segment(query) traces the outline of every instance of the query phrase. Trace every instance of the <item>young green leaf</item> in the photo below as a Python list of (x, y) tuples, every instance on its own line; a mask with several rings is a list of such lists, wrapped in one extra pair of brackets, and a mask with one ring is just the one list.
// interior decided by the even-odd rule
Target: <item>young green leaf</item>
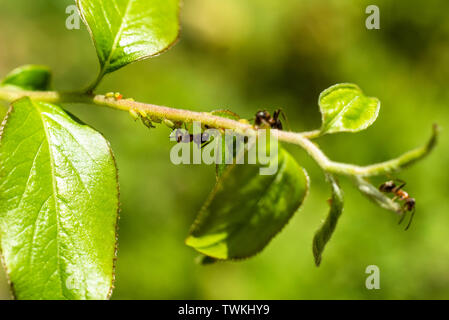
[(367, 197), (373, 202), (382, 208), (386, 210), (394, 212), (400, 214), (402, 211), (401, 205), (389, 197), (384, 193), (383, 193), (369, 182), (363, 178), (358, 176), (354, 176), (353, 181), (361, 193)]
[(99, 0), (76, 0), (82, 17), (88, 28), (93, 39), (101, 65), (101, 76), (114, 71), (130, 63), (159, 54), (171, 46), (177, 39), (179, 31), (179, 0), (113, 0), (109, 1)]
[(0, 241), (5, 269), (8, 273), (14, 295), (19, 299), (105, 299), (110, 295), (114, 277), (113, 272), (116, 247), (116, 227), (118, 211), (118, 186), (115, 162), (108, 143), (101, 134), (71, 117), (58, 106), (23, 98), (13, 104), (3, 124), (0, 145)]
[(331, 175), (327, 173), (327, 179), (331, 185), (332, 193), (332, 197), (330, 200), (330, 211), (326, 219), (320, 228), (316, 233), (313, 240), (313, 252), (316, 266), (319, 266), (321, 262), (322, 258), (322, 254), (326, 245), (330, 239), (337, 225), (339, 219), (343, 210), (343, 193), (338, 184), (337, 180)]
[(24, 90), (37, 91), (41, 90), (42, 91), (50, 89), (51, 73), (48, 67), (37, 65), (26, 65), (17, 68), (10, 72), (2, 81), (0, 86), (6, 86), (10, 87)]
[(380, 101), (376, 98), (366, 97), (358, 86), (351, 84), (337, 84), (327, 89), (320, 94), (319, 101), (320, 110), (322, 115), (322, 121), (321, 134), (344, 132), (356, 132), (361, 131), (369, 127), (377, 118), (380, 107)]
[(226, 171), (221, 177), (201, 210), (198, 217), (191, 230), (190, 234), (185, 243), (203, 254), (216, 259), (239, 259), (249, 257), (261, 251), (269, 242), (287, 223), (303, 202), (308, 190), (308, 178), (304, 169), (298, 165), (291, 155), (281, 148), (276, 158), (271, 161), (278, 161), (278, 171), (273, 175), (260, 175), (260, 165), (233, 165), (228, 167)]

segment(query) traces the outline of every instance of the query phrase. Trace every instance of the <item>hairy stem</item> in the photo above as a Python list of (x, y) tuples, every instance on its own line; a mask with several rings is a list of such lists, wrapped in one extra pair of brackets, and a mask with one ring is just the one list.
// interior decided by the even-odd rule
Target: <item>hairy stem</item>
[[(93, 95), (82, 93), (65, 93), (53, 91), (24, 91), (5, 88), (0, 88), (0, 99), (10, 102), (27, 96), (34, 100), (55, 103), (84, 103), (107, 107), (124, 111), (136, 111), (154, 119), (188, 122), (197, 121), (214, 128), (231, 129), (239, 133), (247, 135), (258, 135), (257, 130), (250, 124), (222, 117), (216, 116), (206, 112), (197, 112), (138, 102), (127, 99), (117, 100), (100, 95)], [(297, 145), (304, 149), (317, 163), (325, 172), (343, 175), (364, 177), (388, 174), (399, 170), (419, 160), (428, 155), (436, 144), (438, 132), (438, 128), (435, 124), (432, 136), (427, 144), (406, 153), (394, 159), (372, 165), (364, 166), (335, 162), (329, 159), (311, 139), (321, 136), (319, 131), (313, 131), (300, 133), (271, 129), (272, 134), (281, 141)]]

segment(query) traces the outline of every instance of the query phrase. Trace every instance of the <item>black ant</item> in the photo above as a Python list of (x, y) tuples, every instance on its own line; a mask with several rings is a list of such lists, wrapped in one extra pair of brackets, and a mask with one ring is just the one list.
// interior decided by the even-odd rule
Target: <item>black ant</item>
[(211, 142), (210, 137), (208, 133), (203, 133), (194, 135), (187, 132), (184, 132), (180, 129), (176, 129), (175, 136), (177, 143), (189, 143), (193, 141), (195, 143), (202, 148), (204, 147)]
[(254, 123), (256, 127), (267, 126), (271, 127), (270, 128), (282, 130), (283, 126), (279, 118), (279, 117), (282, 113), (282, 115), (285, 121), (286, 119), (284, 112), (280, 109), (278, 109), (274, 111), (273, 116), (271, 116), (269, 112), (265, 110), (259, 111), (256, 113), (255, 117), (255, 121)]
[(407, 192), (401, 189), (407, 184), (404, 181), (396, 180), (402, 184), (398, 185), (393, 181), (388, 181), (382, 184), (379, 188), (380, 191), (386, 193), (391, 193), (395, 195), (393, 201), (397, 199), (404, 201), (402, 210), (403, 212), (402, 216), (399, 221), (399, 224), (401, 224), (405, 217), (405, 212), (407, 211), (411, 212), (411, 214), (409, 222), (405, 229), (407, 231), (410, 226), (412, 221), (415, 213), (415, 199), (409, 196)]

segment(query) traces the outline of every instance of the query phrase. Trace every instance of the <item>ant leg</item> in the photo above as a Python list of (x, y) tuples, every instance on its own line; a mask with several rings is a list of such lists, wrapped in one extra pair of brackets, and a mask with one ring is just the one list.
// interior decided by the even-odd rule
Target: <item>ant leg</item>
[(394, 177), (390, 174), (386, 174), (387, 178), (394, 182), (396, 182), (401, 185), (396, 187), (395, 188), (396, 192), (397, 190), (401, 190), (406, 184), (406, 182), (405, 181)]
[(202, 149), (212, 142), (214, 140), (212, 139), (211, 139), (207, 141), (202, 143), (201, 145), (201, 149)]
[(411, 224), (415, 214), (415, 208), (413, 208), (412, 213), (411, 213), (409, 221), (405, 229), (405, 231), (408, 230)]
[(408, 211), (406, 210), (405, 203), (402, 207), (402, 214), (399, 221), (398, 220), (398, 225), (400, 225), (404, 220), (406, 216)]
[(404, 182), (402, 182), (402, 184), (398, 186), (396, 186), (393, 190), (393, 192), (397, 193), (396, 192), (403, 189), (403, 187), (407, 184)]
[(201, 145), (201, 149), (202, 149), (212, 142), (213, 141), (208, 141), (206, 142)]
[(405, 181), (395, 177), (390, 173), (386, 173), (386, 177), (391, 180), (395, 182), (404, 183), (405, 183)]
[(261, 121), (263, 125), (261, 128), (265, 127), (270, 128), (271, 126), (271, 124), (267, 121), (264, 119), (261, 120)]
[(399, 190), (403, 188), (406, 184), (407, 183), (403, 180), (396, 178), (392, 178), (393, 181), (398, 183), (400, 186), (397, 187), (397, 190)]
[(398, 220), (398, 225), (400, 225), (404, 220), (406, 216), (407, 211), (403, 211), (402, 215), (399, 221)]
[[(402, 182), (402, 183), (398, 188), (399, 190), (403, 188), (406, 184), (406, 182)], [(398, 181), (399, 183), (399, 180)]]

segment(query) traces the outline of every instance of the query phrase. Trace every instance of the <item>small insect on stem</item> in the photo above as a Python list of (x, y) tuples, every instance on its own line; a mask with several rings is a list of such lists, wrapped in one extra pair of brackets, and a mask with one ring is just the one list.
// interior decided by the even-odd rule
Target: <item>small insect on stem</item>
[(155, 127), (150, 119), (149, 119), (145, 117), (141, 117), (141, 120), (144, 125), (148, 128), (151, 129), (151, 128), (155, 128)]
[(168, 127), (172, 129), (175, 128), (175, 123), (170, 120), (166, 119), (163, 119), (162, 122)]
[(205, 146), (209, 144), (212, 140), (210, 140), (210, 135), (207, 133), (203, 133), (194, 135), (187, 132), (182, 132), (184, 131), (180, 129), (176, 129), (175, 134), (175, 136), (177, 143), (188, 143), (193, 142), (198, 145), (198, 147), (204, 148)]
[(131, 108), (129, 111), (129, 113), (131, 116), (135, 121), (139, 119), (140, 115), (136, 110)]
[(416, 203), (414, 198), (410, 197), (408, 193), (401, 189), (407, 184), (400, 180), (396, 180), (401, 183), (398, 186), (392, 179), (382, 184), (379, 188), (380, 191), (389, 194), (389, 193), (394, 194), (393, 201), (398, 200), (403, 201), (402, 211), (402, 215), (398, 223), (401, 224), (405, 218), (406, 212), (411, 212), (410, 218), (409, 222), (404, 230), (408, 230), (414, 217), (415, 211), (415, 205)]
[(254, 124), (256, 128), (265, 127), (267, 127), (275, 129), (283, 130), (283, 126), (281, 120), (280, 122), (279, 116), (282, 115), (285, 121), (286, 119), (285, 113), (281, 110), (283, 109), (278, 109), (274, 111), (273, 116), (267, 111), (266, 110), (258, 111), (255, 116), (255, 119)]
[(114, 100), (118, 101), (123, 99), (123, 95), (121, 93), (117, 92), (113, 93), (115, 92), (109, 92), (105, 94), (105, 97), (108, 99), (116, 99)]

